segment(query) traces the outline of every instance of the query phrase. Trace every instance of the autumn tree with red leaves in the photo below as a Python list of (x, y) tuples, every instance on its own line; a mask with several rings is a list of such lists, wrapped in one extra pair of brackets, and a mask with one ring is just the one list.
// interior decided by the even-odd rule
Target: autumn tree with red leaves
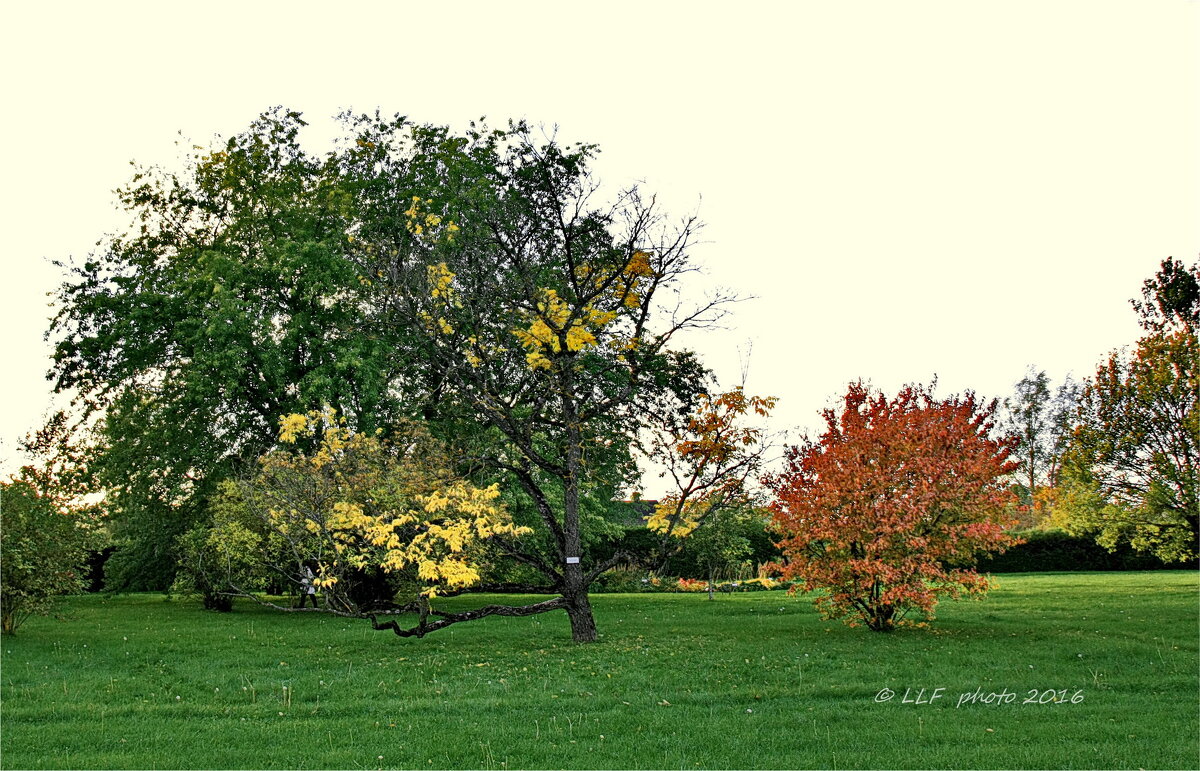
[(766, 480), (777, 497), (772, 506), (774, 524), (782, 535), (784, 577), (802, 579), (804, 591), (824, 590), (814, 602), (825, 617), (861, 621), (874, 631), (892, 630), (913, 610), (929, 620), (940, 596), (983, 595), (990, 582), (971, 568), (978, 553), (1002, 551), (1018, 541), (1006, 532), (1006, 506), (1013, 498), (1003, 478), (1017, 466), (1008, 460), (1012, 440), (990, 438), (997, 402), (981, 405), (972, 393), (938, 400), (923, 386), (907, 386), (892, 400), (859, 382), (850, 385), (841, 411), (825, 410), (826, 431), (815, 441), (809, 438), (787, 451), (785, 471)]

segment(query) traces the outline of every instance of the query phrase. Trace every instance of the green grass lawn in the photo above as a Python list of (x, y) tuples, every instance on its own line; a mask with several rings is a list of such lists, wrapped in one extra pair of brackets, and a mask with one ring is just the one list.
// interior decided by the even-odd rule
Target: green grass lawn
[[(241, 603), (229, 615), (202, 611), (196, 603), (148, 595), (69, 599), (64, 620), (34, 618), (1, 644), (0, 764), (7, 768), (1142, 768), (1196, 768), (1200, 763), (1198, 580), (1196, 572), (1003, 575), (987, 600), (943, 604), (934, 626), (883, 635), (820, 620), (805, 597), (775, 592), (720, 596), (712, 603), (699, 594), (594, 596), (602, 642), (572, 645), (564, 614), (465, 623), (417, 641), (371, 630), (370, 624), (314, 615), (279, 614)], [(1010, 703), (957, 703), (976, 690), (1013, 694)], [(885, 687), (896, 695), (878, 703)]]

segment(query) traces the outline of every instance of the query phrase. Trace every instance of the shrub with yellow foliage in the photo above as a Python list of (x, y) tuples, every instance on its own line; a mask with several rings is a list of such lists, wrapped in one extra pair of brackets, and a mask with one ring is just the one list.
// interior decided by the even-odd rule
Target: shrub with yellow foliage
[[(418, 423), (405, 423), (389, 437), (356, 432), (331, 410), (284, 416), (280, 422), (280, 447), (261, 457), (257, 474), (237, 484), (236, 494), (261, 525), (260, 556), (289, 581), (300, 587), (309, 570), (328, 610), (361, 616), (372, 610), (354, 594), (354, 582), (363, 575), (381, 572), (392, 579), (391, 586), (405, 586), (422, 608), (437, 595), (464, 589), (477, 583), (490, 539), (521, 536), (527, 529), (514, 525), (499, 500), (498, 486), (479, 487), (454, 475), (444, 448)], [(252, 597), (243, 587), (232, 586), (228, 591)], [(228, 530), (228, 538), (245, 535)]]

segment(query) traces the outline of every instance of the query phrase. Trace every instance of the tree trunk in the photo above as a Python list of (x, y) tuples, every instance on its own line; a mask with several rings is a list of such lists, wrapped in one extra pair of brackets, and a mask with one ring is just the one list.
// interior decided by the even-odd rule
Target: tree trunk
[(567, 604), (566, 608), (570, 621), (573, 641), (579, 643), (588, 643), (597, 641), (597, 630), (592, 610), (585, 587), (583, 591), (574, 597), (567, 597)]
[[(597, 641), (597, 632), (594, 618), (588, 597), (588, 585), (584, 578), (580, 514), (579, 516), (580, 481), (583, 471), (583, 440), (574, 401), (568, 397), (563, 403), (563, 417), (567, 428), (566, 455), (566, 473), (563, 477), (564, 487), (563, 543), (564, 551), (563, 594), (571, 624), (573, 640), (578, 643), (588, 643)], [(570, 369), (564, 374), (563, 393), (570, 393), (572, 389)]]
[(714, 575), (715, 571), (711, 565), (708, 571), (708, 600), (714, 600)]
[(588, 594), (588, 586), (584, 580), (583, 566), (579, 563), (570, 563), (565, 565), (562, 595), (566, 603), (566, 609), (570, 620), (573, 640), (580, 643), (595, 642), (597, 638), (597, 630)]
[(870, 609), (871, 611), (870, 616), (866, 618), (868, 628), (874, 631), (888, 632), (894, 630), (896, 626), (896, 608), (889, 604), (874, 604)]

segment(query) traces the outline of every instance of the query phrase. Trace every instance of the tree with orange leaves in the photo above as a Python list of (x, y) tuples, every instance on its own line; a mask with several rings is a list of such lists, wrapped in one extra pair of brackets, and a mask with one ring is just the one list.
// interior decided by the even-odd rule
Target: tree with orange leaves
[(783, 575), (802, 579), (804, 591), (825, 590), (814, 601), (825, 617), (860, 620), (874, 631), (890, 631), (914, 610), (929, 620), (940, 596), (983, 595), (990, 582), (970, 567), (978, 553), (1001, 551), (1018, 541), (1004, 531), (1006, 506), (1012, 498), (1003, 478), (1016, 467), (1008, 458), (1013, 440), (990, 438), (997, 402), (981, 405), (972, 393), (937, 401), (924, 386), (907, 386), (892, 400), (859, 382), (850, 384), (841, 411), (825, 410), (826, 430), (815, 442), (808, 438), (787, 452), (785, 470), (767, 480), (776, 497), (772, 507), (774, 524), (782, 535)]
[(668, 411), (662, 412), (642, 449), (646, 455), (659, 461), (674, 484), (674, 489), (662, 498), (647, 519), (648, 528), (660, 536), (660, 563), (680, 550), (683, 539), (732, 513), (735, 519), (756, 508), (756, 496), (748, 484), (760, 475), (764, 456), (771, 446), (762, 429), (746, 422), (749, 417), (768, 418), (778, 398), (747, 395), (739, 385), (732, 390), (717, 394), (700, 394), (693, 409), (683, 417)]

